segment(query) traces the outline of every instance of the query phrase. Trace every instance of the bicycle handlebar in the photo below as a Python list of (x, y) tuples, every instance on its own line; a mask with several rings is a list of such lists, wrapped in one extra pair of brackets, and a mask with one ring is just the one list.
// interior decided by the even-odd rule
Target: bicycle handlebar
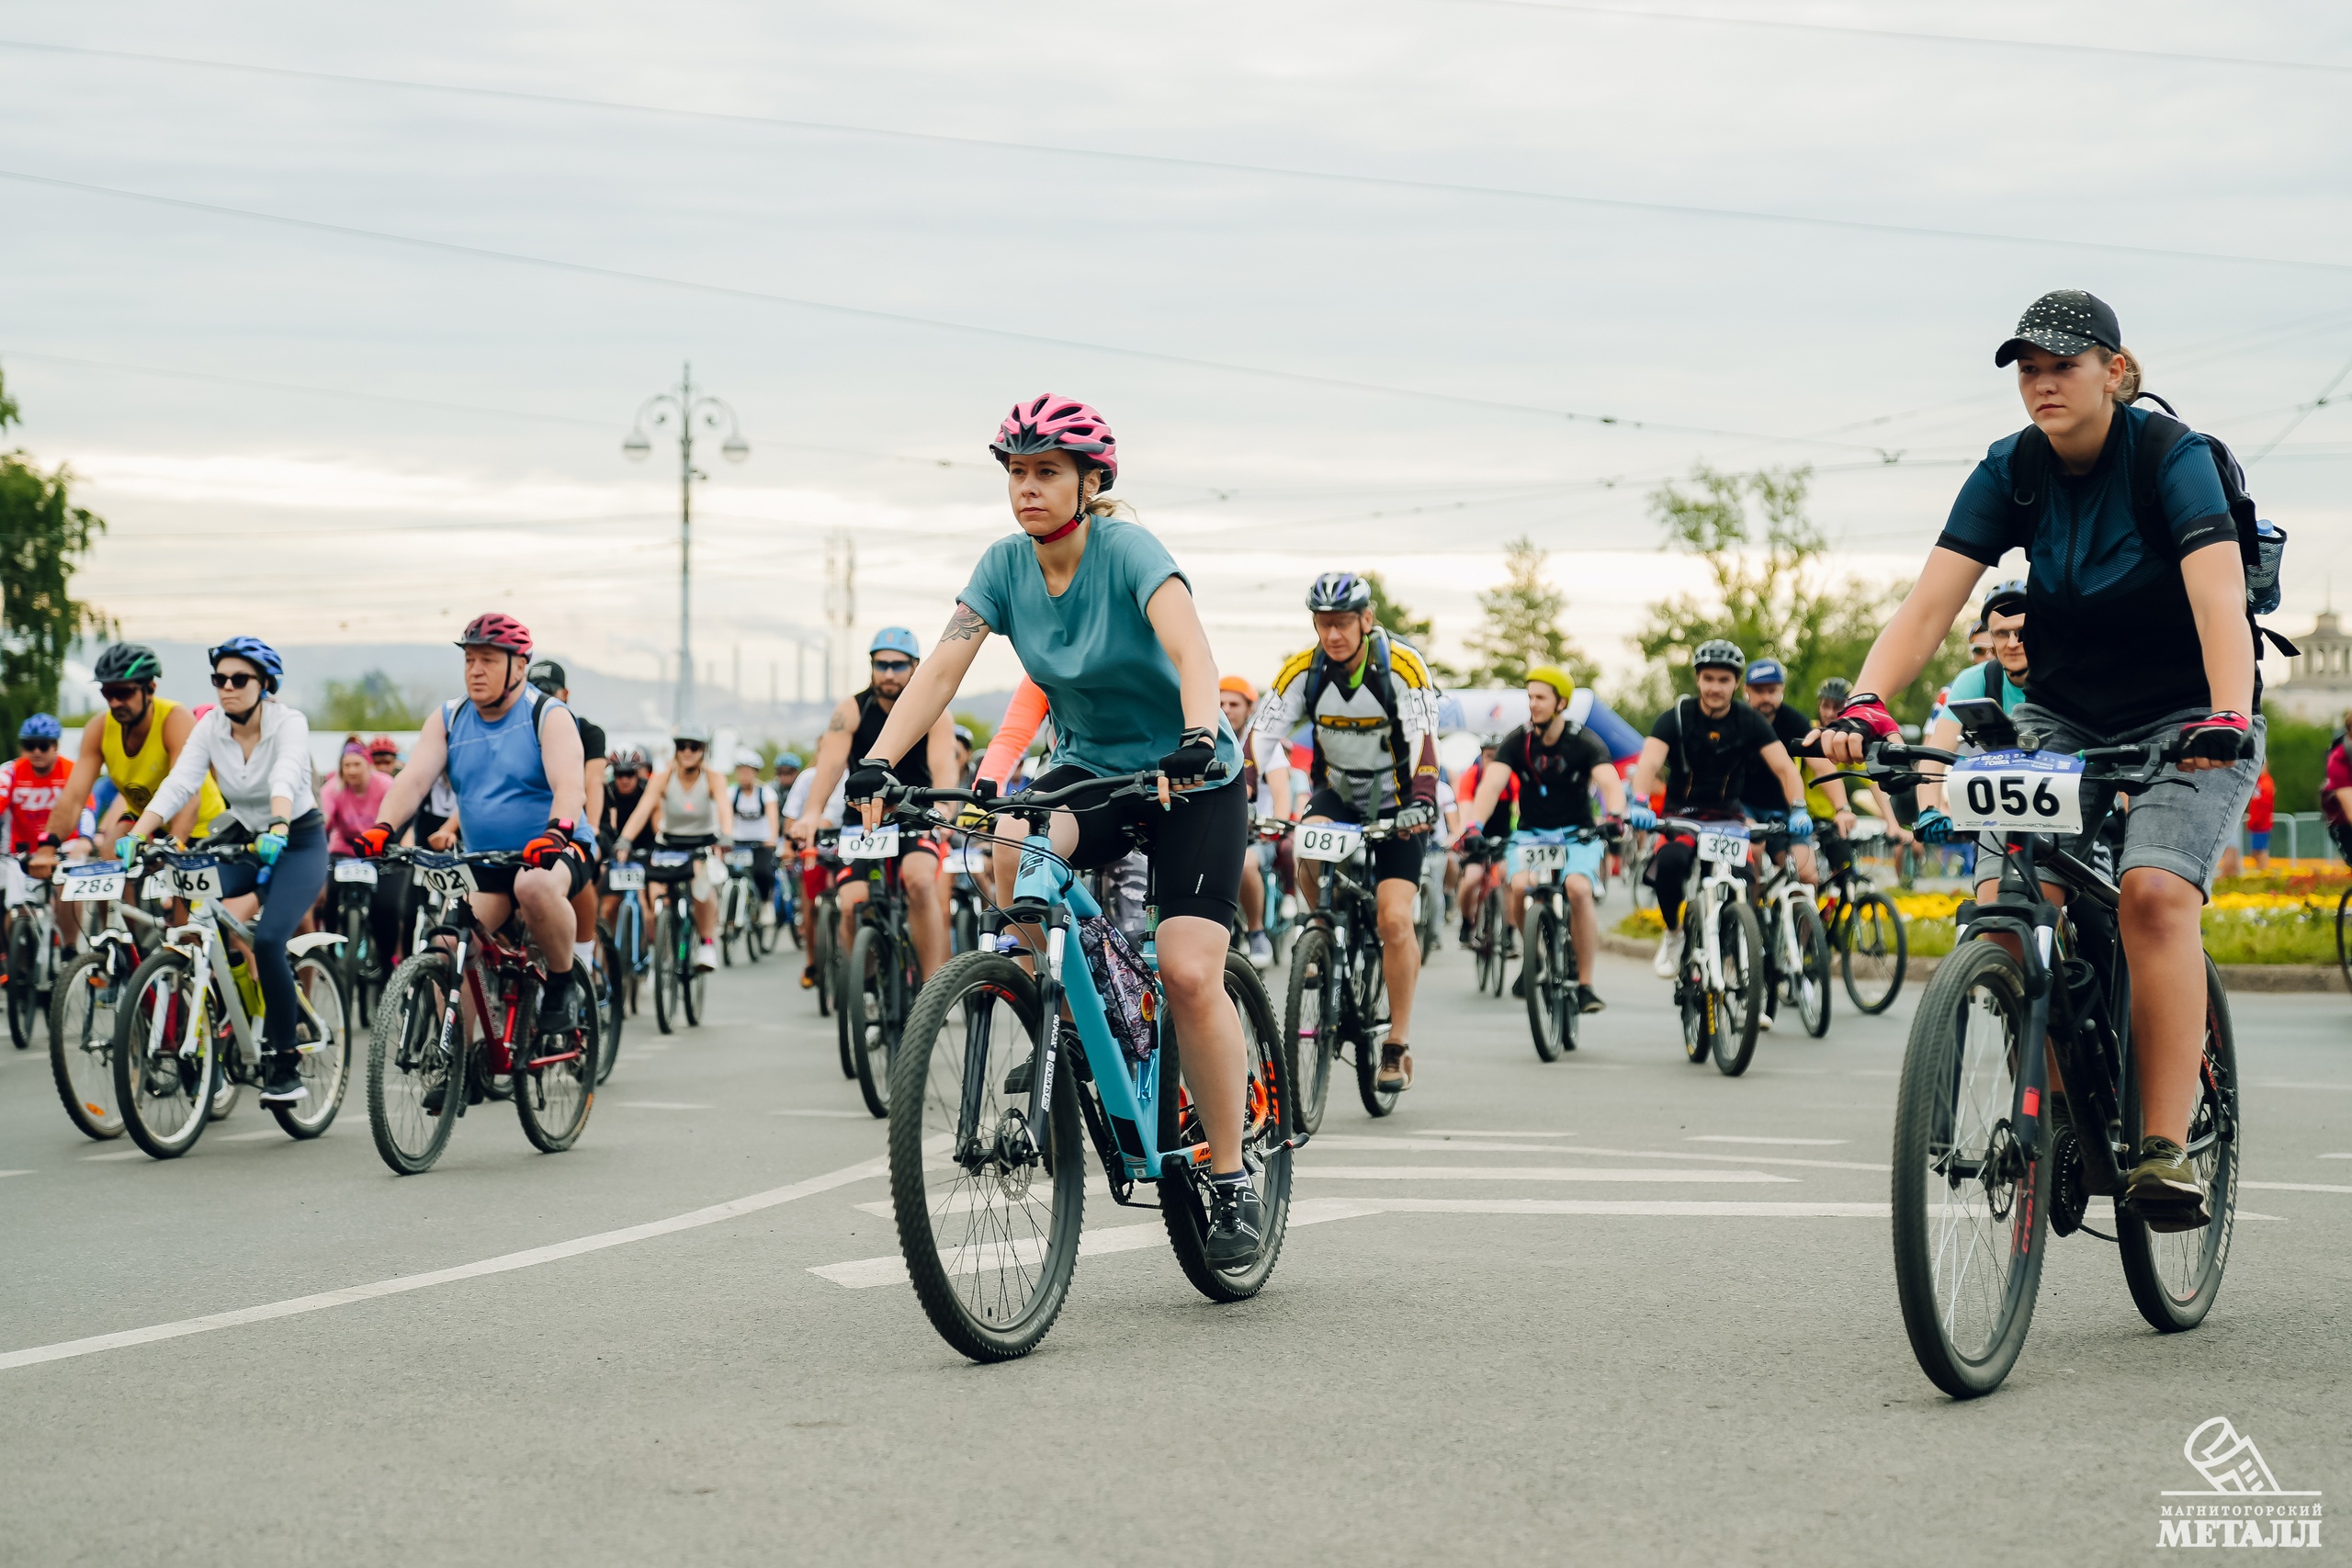
[[(1127, 773), (1081, 779), (1055, 791), (1041, 792), (1031, 790), (1009, 796), (983, 796), (968, 789), (923, 787), (901, 784), (886, 788), (878, 797), (888, 811), (951, 803), (977, 805), (990, 814), (1018, 815), (1053, 809), (1081, 796), (1102, 792), (1106, 801), (1125, 795), (1155, 793), (1162, 774), (1155, 768)], [(1174, 798), (1181, 799), (1227, 776), (1221, 762), (1212, 761), (1213, 774), (1200, 785), (1170, 786)]]

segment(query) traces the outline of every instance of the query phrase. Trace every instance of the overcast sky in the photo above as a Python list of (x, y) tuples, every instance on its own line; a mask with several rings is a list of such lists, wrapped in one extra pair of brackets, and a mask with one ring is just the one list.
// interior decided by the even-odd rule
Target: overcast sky
[(70, 461), (111, 528), (83, 584), (133, 633), (202, 640), (246, 630), (288, 642), (438, 640), (492, 604), (590, 664), (647, 677), (676, 638), (676, 454), (631, 467), (619, 446), (641, 400), (676, 380), (682, 361), (739, 412), (750, 461), (708, 460), (697, 531), (696, 653), (791, 689), (796, 637), (821, 635), (825, 535), (856, 530), (858, 633), (905, 621), (929, 643), (981, 547), (1011, 525), (986, 440), (1012, 400), (1050, 389), (1094, 402), (1119, 432), (1126, 493), (1192, 574), (1221, 660), (1258, 680), (1305, 637), (1304, 583), (1330, 566), (1380, 567), (1454, 654), (1510, 536), (1538, 539), (1586, 650), (1620, 667), (1645, 603), (1694, 579), (1658, 547), (1645, 492), (1692, 465), (1814, 464), (1816, 514), (1858, 572), (1916, 570), (1970, 462), (2023, 416), (1990, 351), (2040, 291), (2084, 286), (2113, 303), (2155, 389), (2252, 458), (2254, 494), (2291, 534), (2285, 626), (2301, 630), (2337, 575), (2352, 598), (2352, 396), (2294, 419), (2352, 362), (2352, 14), (2338, 5), (1703, 5), (1668, 12), (1485, 0), (1223, 4), (546, 5), (423, 2), (394, 7), (0, 5), (0, 359), (38, 458)]

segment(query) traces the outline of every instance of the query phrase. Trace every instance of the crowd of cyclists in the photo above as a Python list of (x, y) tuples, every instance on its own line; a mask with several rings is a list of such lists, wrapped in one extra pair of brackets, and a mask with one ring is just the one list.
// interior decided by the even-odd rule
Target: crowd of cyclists
[[(419, 889), (396, 847), (492, 856), (473, 869), (472, 914), (485, 931), (518, 923), (545, 975), (533, 1021), (550, 1061), (582, 1028), (623, 899), (611, 873), (651, 854), (690, 868), (695, 971), (715, 968), (728, 850), (742, 852), (764, 918), (803, 948), (802, 987), (821, 992), (820, 911), (846, 953), (873, 889), (892, 889), (925, 979), (956, 952), (959, 897), (990, 909), (978, 941), (1020, 945), (1017, 834), (985, 848), (988, 808), (898, 835), (887, 881), (845, 861), (840, 836), (883, 832), (903, 789), (960, 784), (990, 800), (1120, 774), (1157, 774), (1162, 791), (1050, 814), (1053, 852), (1149, 912), (1159, 981), (1207, 1143), (1208, 1257), (1234, 1268), (1255, 1257), (1265, 1220), (1242, 1142), (1248, 1089), (1241, 1027), (1224, 979), (1229, 948), (1263, 971), (1277, 961), (1270, 926), (1318, 920), (1326, 863), (1293, 852), (1303, 829), (1365, 829), (1388, 1010), (1375, 1081), (1386, 1094), (1411, 1089), (1430, 889), (1449, 889), (1465, 942), (1487, 899), (1504, 899), (1509, 932), (1538, 877), (1555, 878), (1569, 915), (1577, 1010), (1598, 1014), (1599, 902), (1612, 879), (1638, 875), (1663, 918), (1656, 973), (1676, 982), (1699, 824), (1758, 824), (1808, 884), (1872, 817), (1888, 842), (1975, 848), (1931, 780), (1912, 802), (1850, 786), (1870, 749), (1899, 735), (1888, 697), (1916, 682), (2005, 551), (2024, 548), (2030, 570), (1983, 597), (1970, 634), (1973, 657), (1928, 722), (1926, 742), (1948, 750), (1962, 739), (1950, 704), (1989, 702), (2070, 749), (2161, 735), (2178, 740), (2181, 789), (2149, 795), (2112, 852), (2132, 975), (2146, 1134), (2126, 1197), (2178, 1226), (2204, 1224), (2203, 1192), (2182, 1157), (2202, 1009), (2197, 914), (2260, 767), (2263, 743), (2240, 550), (2231, 504), (2205, 440), (2137, 406), (2139, 369), (2104, 303), (2068, 290), (2038, 300), (1996, 355), (2016, 370), (2031, 424), (1996, 445), (1966, 483), (1911, 592), (1853, 677), (1825, 680), (1801, 707), (1773, 651), (1707, 639), (1689, 656), (1690, 692), (1656, 715), (1634, 754), (1620, 756), (1586, 719), (1593, 699), (1555, 664), (1527, 670), (1524, 723), (1487, 738), (1457, 774), (1441, 762), (1440, 687), (1422, 651), (1378, 622), (1369, 580), (1334, 569), (1306, 587), (1303, 647), (1263, 682), (1219, 668), (1182, 567), (1111, 492), (1121, 475), (1117, 439), (1096, 409), (1054, 395), (1017, 403), (992, 436), (1016, 528), (983, 551), (930, 650), (904, 626), (873, 637), (865, 686), (835, 707), (808, 762), (712, 756), (709, 730), (680, 722), (665, 760), (617, 749), (571, 708), (565, 675), (512, 615), (481, 614), (458, 636), (464, 694), (432, 709), (404, 758), (386, 736), (346, 743), (330, 778), (314, 777), (304, 715), (280, 698), (283, 660), (257, 637), (232, 636), (209, 652), (214, 703), (199, 714), (159, 697), (155, 651), (118, 642), (96, 660), (97, 712), (67, 766), (55, 717), (28, 719), (6, 779), (8, 844), (31, 879), (108, 857), (134, 868), (159, 845), (197, 840), (244, 848), (219, 896), (244, 921), (264, 1010), (264, 1104), (300, 1103), (304, 1036), (287, 942), (323, 919), (333, 862), (382, 862), (364, 895), (378, 978), (413, 946)], [(1025, 676), (986, 749), (949, 711), (982, 643), (1006, 638)], [(102, 907), (62, 904), (56, 918), (68, 947)]]

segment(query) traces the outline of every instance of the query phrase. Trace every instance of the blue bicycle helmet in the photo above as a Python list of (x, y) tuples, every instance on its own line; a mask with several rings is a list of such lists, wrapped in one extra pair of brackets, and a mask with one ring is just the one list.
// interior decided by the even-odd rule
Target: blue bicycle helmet
[(919, 660), (922, 657), (919, 641), (910, 629), (899, 626), (889, 626), (882, 629), (876, 634), (869, 647), (869, 655), (883, 651), (893, 651), (904, 654), (911, 660)]
[(225, 657), (237, 657), (253, 664), (263, 674), (266, 691), (276, 693), (279, 688), (283, 671), (283, 660), (274, 649), (257, 637), (240, 634), (208, 650), (208, 662), (214, 669)]
[(60, 721), (55, 716), (46, 713), (36, 713), (25, 719), (20, 727), (17, 739), (21, 741), (31, 740), (46, 740), (53, 742), (62, 739), (62, 729)]

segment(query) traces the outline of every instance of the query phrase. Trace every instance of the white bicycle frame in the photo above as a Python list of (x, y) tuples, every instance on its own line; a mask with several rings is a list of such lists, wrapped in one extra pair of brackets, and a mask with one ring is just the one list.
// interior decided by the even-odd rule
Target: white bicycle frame
[(1778, 907), (1778, 933), (1781, 951), (1777, 969), (1782, 978), (1795, 977), (1802, 985), (1804, 973), (1804, 954), (1798, 944), (1794, 907), (1801, 902), (1812, 902), (1815, 889), (1796, 875), (1792, 866), (1792, 857), (1785, 857), (1782, 863), (1773, 866), (1760, 891), (1759, 901), (1765, 908)]
[(35, 991), (51, 991), (59, 970), (53, 895), (50, 882), (36, 879), (9, 855), (6, 860), (13, 895), (6, 908), (6, 923), (13, 924), (18, 908), (31, 908), (36, 923), (39, 970), (35, 981)]
[(1684, 896), (1682, 955), (1686, 964), (1691, 953), (1695, 921), (1702, 978), (1710, 990), (1720, 993), (1724, 987), (1723, 957), (1717, 913), (1722, 904), (1745, 897), (1745, 885), (1730, 863), (1719, 861), (1696, 860), (1693, 867), (1704, 868), (1694, 885), (1686, 882)]
[[(221, 927), (223, 923), (249, 945), (253, 940), (252, 929), (207, 897), (190, 898), (190, 919), (165, 931), (163, 944), (188, 958), (196, 1004), (188, 1010), (186, 1033), (176, 1054), (185, 1061), (199, 1055), (209, 1030), (208, 1010), (216, 992), (210, 983), (216, 965), (224, 971), (230, 966)], [(254, 1026), (256, 1021), (246, 1013), (239, 987), (225, 983), (216, 989), (242, 1065), (250, 1069), (259, 1066), (259, 1051)], [(345, 939), (338, 933), (312, 932), (290, 939), (286, 945), (289, 963), (315, 949), (340, 945)], [(153, 1010), (148, 1052), (152, 1058), (163, 1054), (169, 1011), (160, 1008)], [(314, 1053), (331, 1032), (297, 987), (296, 999), (315, 1024), (318, 1039), (298, 1047), (305, 1054)]]

